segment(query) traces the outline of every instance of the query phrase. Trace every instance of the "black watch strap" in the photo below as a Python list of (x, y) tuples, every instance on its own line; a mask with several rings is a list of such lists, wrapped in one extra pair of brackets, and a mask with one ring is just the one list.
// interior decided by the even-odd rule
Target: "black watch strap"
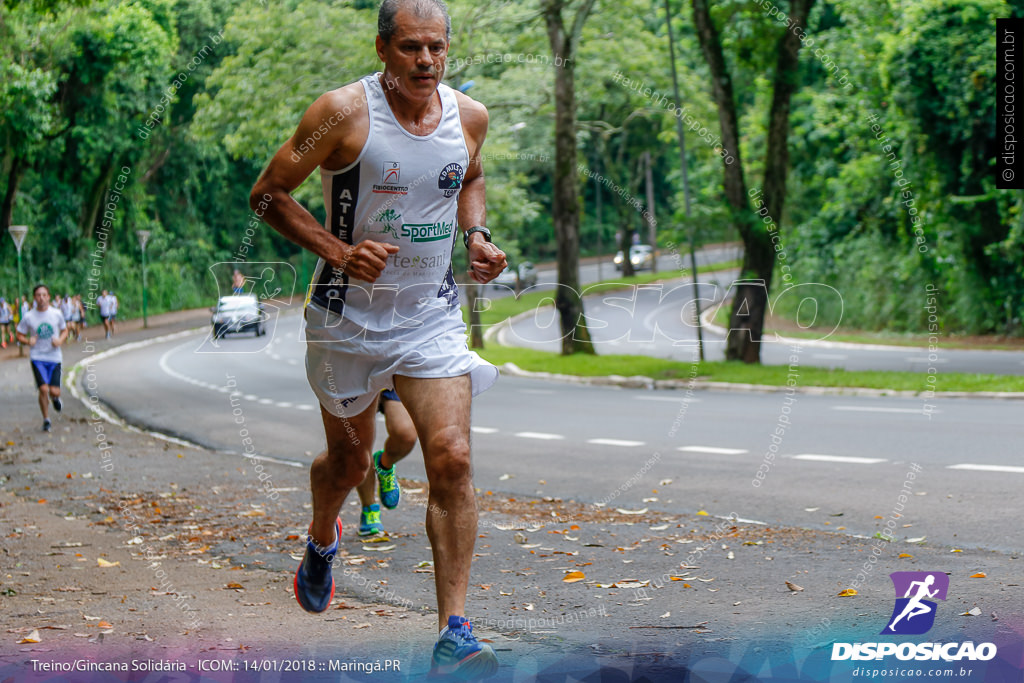
[(464, 236), (464, 243), (467, 249), (469, 246), (469, 239), (471, 235), (478, 232), (482, 233), (486, 242), (491, 242), (491, 234), (488, 228), (481, 226), (474, 226), (465, 231)]

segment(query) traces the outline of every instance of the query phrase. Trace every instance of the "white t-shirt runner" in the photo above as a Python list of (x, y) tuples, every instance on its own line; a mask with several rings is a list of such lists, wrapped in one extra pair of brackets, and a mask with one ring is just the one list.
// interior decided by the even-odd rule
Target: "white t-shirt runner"
[(67, 328), (64, 318), (60, 311), (51, 305), (43, 312), (34, 307), (23, 316), (17, 327), (17, 331), (24, 335), (37, 337), (37, 342), (30, 350), (30, 360), (62, 363), (62, 348), (53, 345), (53, 339), (59, 336), (60, 332)]
[(99, 308), (99, 314), (103, 317), (108, 317), (112, 315), (115, 310), (114, 297), (111, 295), (102, 296), (97, 298), (97, 304)]

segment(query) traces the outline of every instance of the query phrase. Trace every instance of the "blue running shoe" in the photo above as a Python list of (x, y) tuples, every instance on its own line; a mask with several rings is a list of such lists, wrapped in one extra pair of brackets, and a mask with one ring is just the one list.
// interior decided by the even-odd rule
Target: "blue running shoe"
[(304, 557), (296, 572), (294, 582), (294, 590), (296, 598), (301, 607), (308, 612), (317, 613), (325, 611), (329, 607), (336, 586), (330, 569), (336, 553), (341, 536), (341, 523), (340, 518), (336, 521), (336, 541), (329, 547), (318, 546), (307, 534), (307, 545)]
[(453, 675), (462, 680), (480, 679), (494, 675), (499, 667), (493, 650), (487, 643), (480, 643), (472, 633), (472, 626), (468, 620), (459, 616), (449, 616), (447, 625), (441, 632), (433, 650), (431, 676)]
[(400, 487), (396, 476), (394, 464), (390, 469), (385, 469), (381, 467), (381, 458), (383, 454), (383, 450), (379, 450), (373, 454), (373, 463), (377, 474), (379, 487), (379, 494), (381, 502), (386, 509), (394, 509), (399, 505), (400, 499)]
[(380, 511), (380, 507), (377, 503), (363, 507), (360, 516), (360, 525), (358, 531), (358, 535), (362, 537), (373, 536), (380, 534), (384, 531), (381, 521)]

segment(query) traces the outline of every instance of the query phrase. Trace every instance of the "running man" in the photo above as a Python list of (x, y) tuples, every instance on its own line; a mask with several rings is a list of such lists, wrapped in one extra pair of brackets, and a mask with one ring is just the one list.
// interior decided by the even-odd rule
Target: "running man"
[[(358, 535), (364, 537), (381, 535), (386, 537), (381, 521), (380, 503), (389, 510), (395, 509), (400, 501), (400, 488), (394, 465), (411, 452), (415, 445), (417, 437), (413, 422), (396, 393), (389, 389), (381, 392), (377, 410), (384, 416), (387, 436), (383, 448), (373, 453), (372, 464), (357, 491), (362, 507)], [(379, 488), (380, 505), (376, 501)]]
[(6, 348), (8, 337), (13, 341), (14, 337), (11, 328), (11, 324), (13, 320), (14, 313), (12, 307), (7, 302), (4, 297), (0, 297), (0, 347)]
[(43, 431), (51, 431), (51, 422), (49, 418), (49, 405), (51, 401), (56, 412), (61, 412), (62, 406), (60, 395), (62, 352), (60, 347), (67, 338), (68, 332), (63, 316), (60, 311), (50, 306), (50, 293), (46, 285), (38, 284), (33, 291), (35, 306), (23, 316), (16, 329), (18, 341), (30, 347), (30, 359), (35, 380), (39, 391), (38, 398), (40, 409), (44, 419)]
[[(310, 466), (313, 512), (305, 554), (294, 579), (297, 601), (309, 612), (326, 611), (335, 590), (330, 568), (342, 533), (338, 515), (349, 492), (364, 480), (369, 467), (378, 392), (394, 387), (410, 415), (422, 447), (429, 486), (426, 528), (433, 552), (440, 633), (432, 656), (432, 671), (476, 678), (496, 673), (498, 663), (490, 646), (477, 640), (465, 615), (466, 594), (477, 529), (477, 512), (471, 474), (470, 439), (470, 398), (494, 384), (498, 370), (468, 350), (451, 263), (452, 246), (461, 225), (472, 279), (487, 284), (506, 267), (505, 254), (489, 241), (481, 151), (487, 127), (487, 111), (481, 104), (441, 83), (449, 45), (450, 20), (442, 0), (384, 0), (379, 10), (376, 50), (385, 70), (320, 96), (305, 113), (296, 132), (279, 150), (250, 193), (250, 206), (282, 235), (319, 256), (306, 307), (307, 377), (320, 402), (328, 447)], [(328, 216), (324, 227), (289, 195), (319, 166)], [(382, 233), (373, 221), (389, 209), (399, 235)]]
[[(911, 582), (904, 597), (910, 598), (902, 612), (892, 622), (888, 627), (888, 631), (893, 631), (896, 624), (905, 617), (908, 621), (915, 616), (932, 612), (932, 608), (921, 601), (926, 597), (934, 597), (939, 591), (939, 587), (932, 591), (928, 590), (930, 586), (934, 584), (935, 579), (934, 575), (930, 574), (922, 581), (917, 581)], [(917, 586), (917, 591), (915, 595), (911, 596), (911, 594)]]
[(70, 339), (75, 333), (75, 325), (73, 321), (74, 303), (73, 299), (70, 294), (65, 294), (63, 298), (60, 299), (60, 305), (59, 307), (64, 318), (65, 324), (68, 328), (68, 338)]
[(105, 288), (101, 293), (101, 296), (97, 298), (97, 305), (99, 310), (99, 314), (103, 323), (105, 331), (105, 338), (110, 339), (113, 332), (114, 298)]

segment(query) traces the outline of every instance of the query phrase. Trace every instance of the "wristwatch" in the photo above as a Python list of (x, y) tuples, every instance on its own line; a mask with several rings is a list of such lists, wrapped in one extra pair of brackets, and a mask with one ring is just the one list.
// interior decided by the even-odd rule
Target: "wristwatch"
[(464, 236), (464, 243), (467, 249), (470, 246), (469, 239), (471, 235), (478, 232), (483, 234), (485, 241), (489, 243), (492, 242), (490, 230), (483, 226), (474, 226), (465, 231)]

